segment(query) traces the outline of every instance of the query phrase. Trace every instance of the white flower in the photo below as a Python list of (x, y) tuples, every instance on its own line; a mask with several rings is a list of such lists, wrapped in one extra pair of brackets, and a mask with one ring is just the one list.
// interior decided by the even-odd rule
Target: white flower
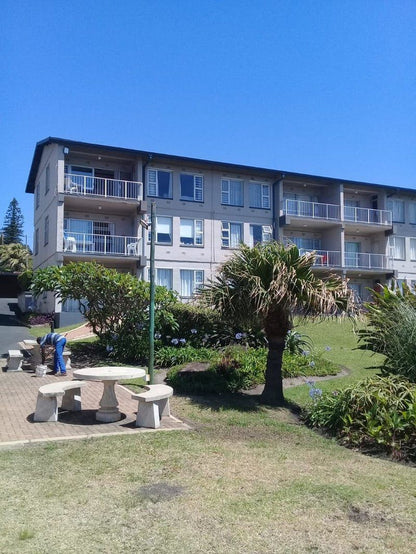
[(179, 341), (178, 340), (177, 338), (173, 338), (171, 341), (172, 344), (177, 345)]
[(191, 329), (191, 333), (194, 334), (198, 333), (197, 332), (197, 330), (195, 329)]
[(159, 333), (155, 333), (154, 337), (156, 340), (160, 339), (162, 335)]
[(186, 339), (182, 338), (178, 341), (182, 344), (185, 344), (186, 343)]

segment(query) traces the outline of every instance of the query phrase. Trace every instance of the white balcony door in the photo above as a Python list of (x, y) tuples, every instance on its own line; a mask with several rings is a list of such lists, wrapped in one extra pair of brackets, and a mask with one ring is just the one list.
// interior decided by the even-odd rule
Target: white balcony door
[(358, 242), (345, 242), (345, 266), (352, 267), (359, 267), (359, 261), (361, 248), (361, 244)]

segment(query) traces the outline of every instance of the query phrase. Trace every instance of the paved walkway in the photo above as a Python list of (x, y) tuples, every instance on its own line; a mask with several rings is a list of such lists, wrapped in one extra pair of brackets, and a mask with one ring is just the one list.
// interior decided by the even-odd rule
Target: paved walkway
[[(49, 374), (42, 378), (37, 378), (32, 370), (25, 370), (21, 372), (8, 372), (3, 369), (7, 360), (0, 360), (3, 371), (0, 367), (0, 448), (4, 448), (46, 441), (51, 441), (88, 438), (107, 435), (122, 434), (136, 434), (146, 432), (157, 432), (161, 430), (190, 430), (189, 426), (174, 417), (162, 419), (161, 426), (158, 430), (135, 428), (137, 405), (131, 398), (131, 391), (121, 385), (116, 385), (116, 392), (123, 418), (119, 422), (109, 423), (100, 423), (95, 420), (95, 413), (98, 408), (103, 389), (103, 384), (99, 382), (89, 382), (82, 390), (82, 411), (77, 413), (60, 411), (58, 422), (33, 422), (33, 413), (36, 407), (37, 391), (40, 386), (62, 378)], [(67, 378), (71, 379), (71, 370)]]

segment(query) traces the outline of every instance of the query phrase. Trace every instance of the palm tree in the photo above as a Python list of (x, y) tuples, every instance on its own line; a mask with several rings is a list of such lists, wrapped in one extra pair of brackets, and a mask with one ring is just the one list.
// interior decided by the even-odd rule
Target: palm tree
[(9, 244), (0, 245), (0, 270), (8, 272), (16, 272), (20, 273), (32, 268), (32, 259), (30, 249), (26, 246), (20, 243), (11, 243)]
[(220, 268), (217, 275), (199, 292), (202, 302), (212, 306), (224, 316), (245, 325), (253, 324), (253, 320), (258, 321), (264, 330), (268, 343), (268, 353), (264, 392), (260, 400), (267, 405), (284, 405), (282, 377), (282, 360), (286, 337), (293, 324), (293, 316), (295, 312), (305, 315), (335, 315), (341, 311), (345, 312), (353, 310), (353, 297), (345, 280), (333, 275), (324, 280), (315, 276), (311, 269), (315, 260), (315, 253), (309, 253), (301, 256), (296, 245), (285, 246), (278, 242), (258, 244), (251, 248), (243, 244)]

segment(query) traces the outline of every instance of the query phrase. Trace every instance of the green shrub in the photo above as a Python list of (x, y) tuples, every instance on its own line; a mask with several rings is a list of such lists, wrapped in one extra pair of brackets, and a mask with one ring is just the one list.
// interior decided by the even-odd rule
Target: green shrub
[(316, 398), (305, 414), (306, 421), (312, 426), (323, 429), (337, 437), (345, 444), (364, 449), (374, 449), (388, 453), (395, 459), (399, 459), (416, 461), (416, 386), (407, 380), (397, 376), (376, 376), (357, 383), (341, 391), (323, 394), (320, 398)]
[(204, 348), (198, 348), (188, 345), (181, 347), (167, 346), (159, 348), (155, 354), (155, 365), (162, 368), (166, 368), (181, 364), (197, 361), (210, 361), (216, 353), (212, 349)]
[(384, 287), (382, 293), (375, 293), (375, 302), (371, 304), (366, 304), (368, 321), (369, 325), (364, 329), (359, 331), (361, 349), (368, 349), (386, 356), (380, 369), (384, 375), (393, 374), (403, 376), (416, 383), (416, 297), (405, 284), (402, 291), (395, 288)]
[(302, 354), (303, 351), (307, 350), (311, 350), (312, 346), (312, 342), (310, 338), (306, 335), (300, 333), (290, 329), (286, 337), (285, 346), (286, 350), (290, 352), (290, 354)]
[[(247, 348), (237, 345), (232, 345), (216, 351), (211, 350), (213, 358), (210, 367), (203, 371), (189, 371), (182, 372), (182, 368), (175, 368), (169, 372), (168, 379), (177, 391), (192, 393), (233, 392), (252, 388), (259, 384), (264, 383), (268, 350), (264, 348)], [(283, 377), (337, 374), (339, 369), (319, 356), (292, 355), (285, 351), (283, 361)], [(174, 356), (175, 360), (164, 359), (161, 365), (167, 367), (189, 361), (207, 361), (209, 357), (190, 360), (180, 359), (181, 352), (186, 351), (186, 347), (173, 349), (169, 348), (161, 349), (164, 356)]]

